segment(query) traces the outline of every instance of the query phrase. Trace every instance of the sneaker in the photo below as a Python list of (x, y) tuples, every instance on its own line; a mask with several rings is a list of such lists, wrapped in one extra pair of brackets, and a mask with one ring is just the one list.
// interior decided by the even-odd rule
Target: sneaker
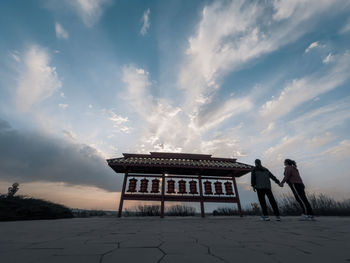
[(264, 221), (270, 221), (270, 218), (267, 216), (261, 216), (261, 220)]
[(281, 220), (280, 216), (276, 216), (276, 221), (281, 221)]
[(312, 220), (313, 216), (309, 216), (309, 215), (302, 214), (299, 220), (302, 221), (308, 221)]
[(313, 215), (309, 215), (307, 216), (310, 221), (315, 221), (315, 219)]

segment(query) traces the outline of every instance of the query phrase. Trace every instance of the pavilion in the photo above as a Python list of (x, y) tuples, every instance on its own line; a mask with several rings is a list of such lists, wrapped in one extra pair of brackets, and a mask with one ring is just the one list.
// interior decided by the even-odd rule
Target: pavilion
[[(251, 165), (240, 163), (233, 158), (217, 158), (207, 154), (170, 153), (158, 152), (152, 152), (149, 154), (135, 154), (123, 153), (123, 157), (106, 160), (108, 164), (116, 173), (124, 173), (124, 178), (119, 206), (118, 217), (122, 215), (123, 204), (124, 200), (161, 201), (161, 217), (164, 217), (164, 205), (165, 201), (189, 202), (200, 202), (201, 216), (205, 217), (204, 202), (236, 203), (238, 208), (239, 214), (242, 216), (241, 206), (235, 177), (239, 177), (250, 172), (252, 167)], [(211, 186), (214, 185), (214, 193)], [(148, 186), (151, 180), (151, 187)]]

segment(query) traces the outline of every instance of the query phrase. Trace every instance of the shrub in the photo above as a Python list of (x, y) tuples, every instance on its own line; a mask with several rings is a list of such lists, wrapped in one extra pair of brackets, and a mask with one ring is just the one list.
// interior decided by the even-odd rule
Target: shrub
[[(131, 210), (126, 208), (123, 214), (125, 216), (160, 216), (160, 206), (158, 205), (139, 205)], [(196, 211), (195, 208), (181, 205), (175, 205), (166, 209), (165, 214), (165, 215), (170, 216), (194, 216)]]
[(0, 221), (21, 220), (49, 219), (68, 218), (72, 218), (73, 215), (70, 209), (62, 205), (56, 204), (48, 201), (37, 199), (20, 196), (9, 197), (6, 195), (0, 195)]
[[(350, 199), (339, 201), (334, 200), (334, 199), (323, 194), (317, 195), (313, 194), (308, 196), (309, 201), (313, 209), (314, 214), (317, 216), (350, 216)], [(301, 210), (300, 206), (295, 199), (294, 195), (283, 195), (277, 199), (277, 203), (279, 208), (280, 214), (284, 216), (296, 216), (301, 214)], [(213, 211), (213, 215), (239, 215), (237, 208), (224, 207), (220, 207)], [(246, 207), (242, 209), (243, 215), (260, 215), (261, 213), (257, 206), (253, 203), (250, 207)], [(273, 214), (271, 209), (268, 205), (268, 213)]]
[(160, 214), (160, 206), (158, 205), (139, 205), (137, 208), (136, 216), (159, 216)]
[(194, 216), (196, 211), (194, 207), (190, 207), (181, 205), (176, 205), (169, 207), (167, 210), (166, 215), (171, 216)]

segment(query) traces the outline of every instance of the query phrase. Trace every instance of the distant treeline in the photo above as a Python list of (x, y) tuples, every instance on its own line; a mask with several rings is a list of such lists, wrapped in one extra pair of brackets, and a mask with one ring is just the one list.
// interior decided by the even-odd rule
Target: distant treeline
[(79, 209), (73, 208), (75, 209), (71, 209), (72, 213), (73, 213), (74, 217), (87, 217), (104, 216), (116, 216), (117, 214), (117, 212), (116, 211), (112, 211), (96, 210), (91, 210)]

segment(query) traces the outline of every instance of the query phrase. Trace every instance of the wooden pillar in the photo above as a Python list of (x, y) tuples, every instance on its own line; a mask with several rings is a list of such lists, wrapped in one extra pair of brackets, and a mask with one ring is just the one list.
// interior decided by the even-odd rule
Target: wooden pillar
[(204, 217), (205, 217), (204, 203), (203, 198), (203, 188), (201, 175), (198, 175), (199, 181), (199, 186), (200, 196), (200, 200), (201, 216)]
[(120, 200), (118, 213), (118, 217), (121, 217), (122, 213), (123, 204), (125, 191), (126, 187), (127, 178), (128, 176), (128, 172), (126, 172), (124, 176), (124, 179), (122, 189), (121, 196)]
[(163, 173), (162, 176), (162, 181), (161, 196), (161, 212), (160, 217), (163, 218), (164, 218), (164, 203), (165, 187), (165, 173)]
[(240, 202), (238, 190), (236, 182), (235, 176), (232, 176), (233, 183), (236, 197), (237, 201), (238, 210), (240, 215), (241, 218), (243, 216)]

